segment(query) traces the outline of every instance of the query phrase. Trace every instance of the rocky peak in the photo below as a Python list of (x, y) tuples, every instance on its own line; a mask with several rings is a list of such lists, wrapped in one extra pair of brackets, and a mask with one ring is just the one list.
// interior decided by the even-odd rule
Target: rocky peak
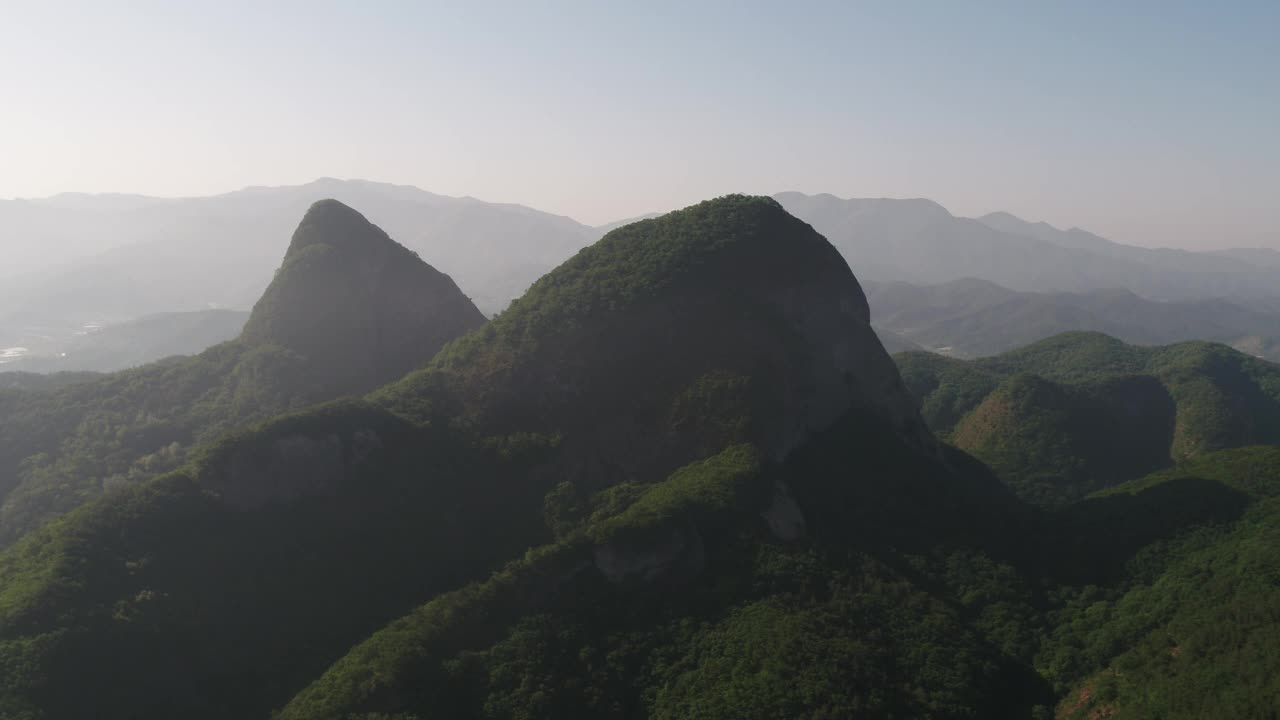
[(366, 391), (393, 380), (428, 361), (447, 342), (484, 323), (485, 318), (449, 277), (432, 267), (351, 208), (335, 200), (321, 200), (309, 209), (294, 234), (281, 267), (254, 309), (241, 337), (245, 343), (281, 345), (307, 358), (326, 382), (334, 383), (351, 392)]
[[(921, 444), (932, 442), (894, 365), (870, 327), (866, 297), (845, 260), (827, 240), (768, 197), (729, 196), (614, 230), (538, 282), (484, 332), (470, 336), (433, 365), (453, 378), (456, 394), (478, 425), (499, 433), (535, 429), (563, 435), (567, 455), (578, 463), (570, 477), (591, 477), (591, 484), (654, 478), (736, 442), (749, 442), (777, 460), (852, 410), (873, 413)], [(412, 395), (413, 380), (397, 390)]]

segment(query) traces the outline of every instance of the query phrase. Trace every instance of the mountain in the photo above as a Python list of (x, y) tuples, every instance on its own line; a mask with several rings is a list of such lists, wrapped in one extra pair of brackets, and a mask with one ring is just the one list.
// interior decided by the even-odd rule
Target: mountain
[[(892, 559), (852, 549), (882, 543), (923, 549), (943, 540), (984, 544), (1010, 526), (1018, 505), (984, 469), (934, 444), (867, 321), (867, 306), (856, 280), (828, 242), (766, 198), (727, 197), (614, 231), (548, 275), (496, 320), (451, 344), (425, 368), (359, 402), (322, 406), (232, 434), (175, 474), (108, 495), (23, 540), (0, 559), (0, 629), (7, 666), (25, 668), (7, 684), (0, 706), (14, 713), (73, 715), (90, 706), (101, 717), (263, 717), (280, 706), (285, 717), (465, 714), (520, 708), (544, 717), (640, 712), (665, 671), (648, 659), (677, 652), (690, 667), (769, 661), (766, 648), (736, 659), (716, 641), (720, 633), (739, 643), (778, 621), (772, 643), (790, 644), (792, 627), (823, 643), (802, 660), (809, 676), (768, 708), (775, 715), (831, 680), (841, 657), (887, 689), (880, 699), (862, 694), (831, 706), (838, 716), (867, 701), (883, 711), (987, 711), (1030, 703), (1039, 690), (1028, 674), (1002, 662), (953, 610), (932, 603)], [(857, 639), (878, 626), (899, 642), (947, 655), (955, 673), (935, 680), (923, 655), (881, 672), (889, 645)], [(729, 692), (732, 676), (709, 672), (651, 708), (656, 715), (684, 714), (705, 682)], [(847, 612), (865, 583), (883, 583), (890, 592), (853, 615)], [(701, 618), (715, 625), (680, 641), (675, 633)], [(864, 618), (832, 635), (821, 624), (853, 616)], [(527, 672), (554, 683), (531, 698)], [(46, 692), (81, 677), (76, 695)], [(762, 690), (785, 687), (755, 673)], [(573, 682), (581, 662), (597, 669)]]
[[(270, 283), (278, 258), (277, 238), (286, 236), (311, 204), (329, 197), (362, 210), (371, 220), (454, 279), (487, 315), (501, 309), (545, 272), (600, 236), (597, 231), (572, 220), (519, 206), (437, 195), (410, 187), (354, 180), (322, 179), (305, 185), (251, 188), (213, 197), (90, 202), (20, 201), (0, 205), (0, 235), (49, 260), (38, 267), (24, 263), (0, 287), (0, 337), (25, 334), (76, 331), (85, 323), (116, 323), (155, 313), (216, 308), (248, 309)], [(19, 217), (3, 212), (7, 206), (23, 211)]]
[[(425, 370), (405, 379), (401, 393), (417, 398), (433, 387), (449, 389), (434, 402), (485, 428), (506, 433), (530, 430), (530, 421), (565, 435), (565, 446), (581, 446), (583, 458), (601, 482), (614, 472), (664, 474), (693, 458), (693, 454), (657, 468), (620, 467), (624, 455), (656, 461), (663, 447), (723, 446), (729, 439), (750, 440), (772, 457), (782, 457), (810, 433), (831, 424), (851, 406), (866, 404), (909, 435), (920, 425), (893, 365), (871, 331), (865, 295), (847, 266), (827, 241), (769, 200), (731, 197), (619, 228), (557, 268), (484, 329), (453, 344)], [(709, 403), (740, 415), (738, 424), (718, 429), (688, 426), (685, 417)], [(785, 402), (760, 388), (774, 385), (791, 388)], [(626, 401), (629, 414), (613, 417), (610, 409)], [(796, 254), (792, 259), (777, 251), (784, 244)], [(385, 402), (399, 408), (393, 393)], [(699, 436), (710, 431), (714, 442)]]
[[(986, 466), (929, 433), (911, 396), (936, 368), (952, 408), (985, 402), (1006, 381), (1002, 403), (1048, 408), (1044, 427), (1075, 428), (1167, 392), (1177, 426), (1211, 427), (1229, 405), (1200, 402), (1252, 397), (1273, 384), (1261, 363), (1217, 345), (1137, 349), (1101, 336), (1066, 337), (979, 364), (923, 353), (902, 355), (905, 383), (874, 336), (862, 287), (830, 243), (768, 198), (729, 196), (616, 229), (541, 279), (498, 318), (449, 343), (426, 366), (359, 399), (322, 404), (235, 429), (162, 477), (112, 490), (0, 553), (0, 716), (18, 718), (264, 718), (321, 720), (449, 718), (1267, 717), (1280, 675), (1273, 640), (1279, 630), (1274, 490), (1280, 483), (1274, 446), (1194, 453), (1184, 465), (1112, 487), (1063, 508), (1037, 509), (1018, 500)], [(1094, 438), (1066, 448), (1063, 459), (1094, 450)]]
[(28, 349), (21, 357), (0, 364), (0, 370), (5, 374), (16, 371), (35, 372), (108, 372), (130, 368), (177, 355), (191, 355), (238, 336), (249, 316), (246, 312), (227, 310), (205, 310), (150, 315), (119, 324), (88, 328), (64, 342), (51, 342)]
[(924, 351), (927, 349), (922, 346), (893, 331), (880, 326), (872, 325), (877, 337), (888, 353), (895, 354), (902, 352)]
[(1151, 348), (1131, 346), (1099, 333), (1067, 333), (990, 358), (966, 361), (925, 353), (907, 353), (896, 357), (906, 384), (921, 402), (923, 416), (933, 430), (992, 466), (1023, 498), (1049, 506), (1076, 500), (1088, 493), (1215, 450), (1264, 443), (1280, 443), (1280, 366), (1252, 358), (1222, 345), (1194, 342)]
[(432, 267), (352, 209), (335, 200), (320, 200), (309, 209), (295, 232), (280, 269), (251, 313), (240, 339), (246, 346), (280, 346), (332, 372), (332, 382), (353, 392), (365, 391), (407, 373), (435, 354), (448, 341), (482, 325), (487, 320), (449, 277)]
[(1067, 331), (1096, 331), (1139, 345), (1160, 345), (1192, 340), (1202, 340), (1226, 343), (1246, 353), (1274, 360), (1280, 359), (1280, 315), (1261, 312), (1218, 299), (1169, 302), (1147, 300), (1127, 290), (1113, 289), (1080, 293), (1016, 292), (986, 281), (970, 278), (933, 286), (918, 286), (905, 283), (866, 283), (875, 324), (923, 347), (956, 357), (969, 358), (996, 354)]
[(973, 219), (957, 217), (930, 200), (842, 199), (827, 194), (811, 195), (785, 191), (774, 196), (785, 208), (829, 238), (866, 281), (934, 285), (974, 277), (1019, 291), (1087, 292), (1122, 287), (1149, 299), (1172, 300), (1275, 296), (1280, 270), (1228, 255), (1124, 246), (1077, 229), (1062, 231), (1042, 223), (1028, 223), (1004, 212)]
[(1040, 504), (1060, 504), (1171, 465), (1171, 444), (1176, 425), (1176, 406), (1166, 387), (1151, 376), (1122, 376), (1072, 384), (1056, 383), (1031, 374), (1017, 374), (1000, 383), (984, 400), (957, 422), (949, 440), (984, 461), (1027, 501)]
[(432, 357), (447, 341), (484, 323), (484, 318), (448, 277), (428, 265), (350, 208), (331, 200), (315, 203), (298, 226), (279, 272), (237, 339), (219, 344), (193, 357), (171, 359), (37, 393), (28, 388), (0, 393), (0, 539), (9, 542), (50, 517), (68, 510), (114, 486), (140, 482), (181, 465), (193, 453), (231, 428), (343, 395), (365, 392), (399, 377)]

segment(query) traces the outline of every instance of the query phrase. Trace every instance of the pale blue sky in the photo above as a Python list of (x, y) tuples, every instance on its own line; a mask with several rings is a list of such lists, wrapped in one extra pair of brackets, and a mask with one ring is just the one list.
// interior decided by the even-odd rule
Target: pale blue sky
[(34, 197), (65, 191), (212, 194), (252, 184), (292, 184), (328, 175), (413, 184), (435, 192), (526, 204), (595, 224), (733, 191), (768, 193), (788, 189), (850, 196), (929, 197), (966, 216), (998, 209), (1064, 226), (1079, 225), (1128, 243), (1196, 247), (1280, 244), (1280, 2), (469, 2), (77, 2), (0, 0), (0, 197)]

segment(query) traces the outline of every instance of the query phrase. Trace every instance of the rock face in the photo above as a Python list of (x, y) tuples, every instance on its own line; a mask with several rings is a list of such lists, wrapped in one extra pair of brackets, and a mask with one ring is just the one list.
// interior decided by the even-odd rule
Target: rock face
[(646, 542), (635, 542), (607, 543), (596, 547), (593, 552), (595, 567), (611, 582), (617, 584), (633, 582), (646, 583), (695, 576), (703, 571), (706, 564), (706, 552), (702, 536), (693, 524), (687, 522), (678, 526), (674, 525), (663, 527)]
[(247, 442), (235, 447), (210, 470), (201, 474), (200, 483), (230, 509), (254, 510), (280, 503), (284, 504), (308, 496), (332, 496), (338, 492), (342, 484), (366, 469), (368, 460), (385, 445), (377, 430), (362, 428), (350, 432), (332, 431), (319, 435), (306, 432), (294, 432), (270, 438), (265, 442)]
[(597, 486), (630, 480), (650, 480), (735, 442), (749, 442), (777, 460), (852, 410), (874, 414), (920, 445), (933, 443), (893, 363), (871, 329), (865, 295), (846, 262), (824, 238), (769, 198), (730, 196), (617, 229), (539, 281), (504, 314), (433, 365), (451, 376), (456, 396), (479, 426), (501, 433), (533, 430), (563, 434), (570, 478)]
[(251, 344), (276, 344), (297, 352), (318, 367), (325, 380), (353, 393), (365, 391), (394, 380), (429, 360), (447, 342), (485, 323), (485, 318), (449, 277), (433, 268), (352, 209), (332, 199), (314, 203), (295, 232), (280, 270), (256, 306), (243, 332), (242, 341)]
[(330, 495), (336, 492), (345, 475), (346, 468), (344, 443), (336, 433), (318, 439), (296, 434), (275, 440), (267, 452), (245, 453), (232, 458), (229, 471), (224, 478), (225, 484), (219, 489), (221, 498), (228, 507), (239, 510), (257, 509), (275, 502), (285, 502), (308, 495), (319, 494)]
[(762, 515), (770, 531), (776, 538), (785, 542), (795, 541), (805, 534), (807, 523), (801, 510), (786, 484), (780, 481), (775, 484), (772, 502)]

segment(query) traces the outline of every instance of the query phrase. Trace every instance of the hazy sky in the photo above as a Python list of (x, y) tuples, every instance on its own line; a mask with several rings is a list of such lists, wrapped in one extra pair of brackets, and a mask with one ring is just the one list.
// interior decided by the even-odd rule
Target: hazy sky
[(254, 184), (294, 184), (330, 175), (412, 184), (434, 192), (522, 203), (596, 224), (734, 191), (766, 193), (787, 189), (851, 196), (931, 197), (964, 216), (1000, 209), (1063, 226), (1078, 225), (1128, 243), (1197, 247), (1280, 244), (1280, 2), (748, 2), (308, 2), (0, 0), (0, 197), (37, 197), (64, 191), (212, 194)]

